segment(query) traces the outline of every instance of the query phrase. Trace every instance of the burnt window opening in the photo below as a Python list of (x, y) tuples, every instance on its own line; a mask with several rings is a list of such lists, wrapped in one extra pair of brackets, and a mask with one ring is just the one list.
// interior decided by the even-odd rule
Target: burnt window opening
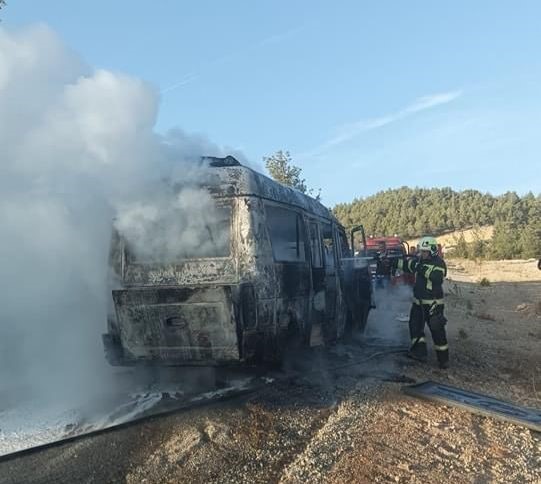
[(312, 268), (322, 268), (323, 266), (322, 246), (321, 241), (321, 237), (318, 224), (313, 222), (310, 225), (310, 241), (312, 260)]
[(288, 209), (268, 205), (266, 208), (267, 221), (274, 259), (278, 262), (306, 262), (305, 243), (305, 230), (303, 220), (299, 214)]
[[(205, 223), (205, 228), (208, 235), (208, 243), (203, 245), (198, 251), (191, 251), (192, 254), (198, 252), (202, 254), (198, 257), (211, 258), (228, 257), (231, 253), (231, 207), (227, 206), (215, 207), (214, 214), (210, 220)], [(186, 251), (185, 258), (190, 255), (190, 251)]]
[(341, 231), (339, 231), (339, 236), (340, 250), (341, 254), (340, 257), (342, 258), (346, 258), (351, 257), (351, 250), (345, 233)]
[(325, 265), (327, 268), (331, 268), (335, 267), (336, 249), (333, 236), (332, 230), (332, 226), (329, 224), (325, 224), (322, 226), (323, 230), (323, 243), (325, 254)]
[(180, 210), (177, 216), (147, 222), (137, 233), (133, 233), (130, 237), (123, 234), (124, 244), (124, 252), (127, 263), (158, 264), (170, 264), (188, 260), (214, 258), (225, 258), (231, 256), (231, 205), (216, 205), (209, 211), (194, 217), (184, 211)]

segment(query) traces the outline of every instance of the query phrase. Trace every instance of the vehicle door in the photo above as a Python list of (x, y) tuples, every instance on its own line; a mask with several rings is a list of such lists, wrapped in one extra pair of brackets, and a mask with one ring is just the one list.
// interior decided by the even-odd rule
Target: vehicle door
[(307, 233), (304, 220), (301, 214), (293, 209), (268, 202), (266, 206), (266, 213), (267, 223), (274, 259), (276, 293), (275, 308), (277, 332), (282, 333), (286, 330), (298, 329), (304, 333), (306, 323), (309, 319), (309, 304), (311, 284), (311, 278), (307, 247)]
[(338, 336), (343, 334), (346, 322), (348, 308), (347, 299), (348, 294), (345, 292), (349, 289), (348, 284), (351, 285), (351, 270), (350, 265), (352, 261), (352, 253), (349, 247), (347, 237), (344, 231), (336, 228), (335, 232), (337, 264), (336, 265), (337, 292), (336, 323)]
[(326, 337), (331, 341), (336, 339), (337, 335), (337, 324), (338, 292), (339, 285), (338, 274), (338, 253), (332, 224), (326, 222), (321, 224), (321, 228), (324, 257), (325, 281), (325, 317)]
[(319, 222), (313, 219), (308, 219), (308, 228), (310, 245), (311, 263), (312, 291), (311, 297), (310, 320), (311, 325), (310, 332), (310, 345), (314, 346), (324, 343), (324, 336), (323, 327), (326, 321), (327, 316), (326, 312), (327, 302), (326, 298), (327, 286), (326, 274), (324, 262), (321, 231)]

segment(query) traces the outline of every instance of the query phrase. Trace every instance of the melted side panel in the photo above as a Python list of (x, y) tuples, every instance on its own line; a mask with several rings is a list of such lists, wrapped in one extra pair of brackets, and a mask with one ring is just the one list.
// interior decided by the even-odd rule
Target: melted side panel
[[(262, 351), (267, 352), (271, 346), (276, 333), (276, 316), (275, 309), (277, 293), (275, 268), (270, 241), (268, 235), (263, 201), (257, 197), (239, 197), (237, 201), (238, 231), (238, 264), (241, 284), (249, 284), (253, 289), (256, 321), (242, 321), (244, 329), (241, 333), (243, 353), (244, 359), (262, 355), (257, 353)], [(244, 305), (247, 301), (238, 300), (238, 306)], [(275, 349), (271, 349), (269, 357), (273, 358)]]
[[(273, 197), (285, 200), (306, 220), (303, 210), (310, 210), (329, 221), (333, 219), (328, 210), (318, 202), (242, 167), (219, 170), (215, 186), (215, 195), (227, 198), (232, 207), (231, 257), (180, 261), (170, 265), (126, 263), (120, 238), (113, 239), (111, 266), (121, 282), (121, 289), (113, 292), (117, 324), (116, 333), (127, 356), (132, 359), (152, 359), (170, 362), (238, 360), (253, 357), (262, 343), (265, 353), (272, 358), (281, 336), (285, 336), (292, 322), (302, 331), (310, 328), (310, 318), (314, 315), (313, 306), (312, 270), (308, 259), (302, 263), (276, 263), (274, 259), (267, 223), (265, 207)], [(325, 306), (324, 297), (320, 305)]]

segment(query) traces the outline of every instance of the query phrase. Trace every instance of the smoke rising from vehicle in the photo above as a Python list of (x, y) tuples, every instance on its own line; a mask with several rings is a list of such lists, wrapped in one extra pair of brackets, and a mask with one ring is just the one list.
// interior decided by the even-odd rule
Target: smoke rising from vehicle
[[(194, 183), (202, 173), (195, 162), (202, 155), (223, 155), (222, 150), (201, 136), (190, 136), (178, 129), (162, 137), (153, 131), (160, 99), (155, 88), (140, 80), (110, 71), (92, 69), (67, 48), (55, 33), (45, 26), (35, 26), (19, 31), (0, 30), (0, 225), (2, 234), (0, 296), (0, 397), (16, 394), (46, 401), (78, 398), (83, 402), (94, 392), (105, 387), (112, 372), (104, 360), (100, 334), (104, 332), (109, 295), (107, 290), (108, 266), (107, 262), (112, 220), (116, 216), (118, 227), (132, 235), (144, 246), (148, 241), (148, 227), (155, 228), (161, 212), (167, 218), (190, 210), (190, 217), (184, 215), (185, 231), (171, 234), (166, 229), (150, 249), (174, 254), (177, 249), (163, 241), (175, 236), (183, 244), (200, 247), (201, 225), (212, 216), (210, 196)], [(164, 179), (172, 179), (185, 185), (182, 190), (163, 191)]]
[(229, 255), (229, 229), (230, 223), (229, 208), (218, 208), (210, 194), (202, 188), (187, 186), (179, 190), (163, 183), (159, 190), (148, 197), (119, 207), (115, 227), (127, 242), (130, 252), (137, 261), (148, 262), (175, 263), (183, 259), (203, 257), (217, 257)]
[(399, 345), (404, 344), (407, 346), (409, 340), (408, 333), (408, 325), (407, 320), (409, 316), (409, 310), (412, 298), (412, 287), (407, 285), (399, 284), (395, 286), (389, 286), (382, 288), (376, 288), (375, 293), (375, 297), (376, 309), (370, 315), (370, 320), (367, 327), (367, 336), (374, 338), (381, 339)]

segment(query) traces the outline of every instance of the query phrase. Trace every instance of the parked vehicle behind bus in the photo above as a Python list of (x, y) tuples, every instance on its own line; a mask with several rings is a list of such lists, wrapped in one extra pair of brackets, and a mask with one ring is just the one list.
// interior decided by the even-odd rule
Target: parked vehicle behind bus
[(193, 255), (181, 254), (173, 261), (140, 260), (132, 249), (132, 242), (115, 229), (111, 249), (111, 266), (120, 286), (112, 291), (112, 309), (108, 319), (108, 331), (103, 337), (107, 358), (112, 365), (144, 363), (167, 365), (216, 365), (281, 360), (285, 350), (292, 342), (303, 345), (329, 344), (364, 329), (370, 308), (371, 288), (368, 265), (355, 260), (352, 256), (345, 230), (328, 209), (314, 199), (270, 179), (229, 157), (223, 158), (204, 158), (202, 162), (210, 174), (203, 188), (211, 193), (219, 216), (208, 230), (208, 237), (223, 241), (219, 246), (209, 243), (210, 251)]

